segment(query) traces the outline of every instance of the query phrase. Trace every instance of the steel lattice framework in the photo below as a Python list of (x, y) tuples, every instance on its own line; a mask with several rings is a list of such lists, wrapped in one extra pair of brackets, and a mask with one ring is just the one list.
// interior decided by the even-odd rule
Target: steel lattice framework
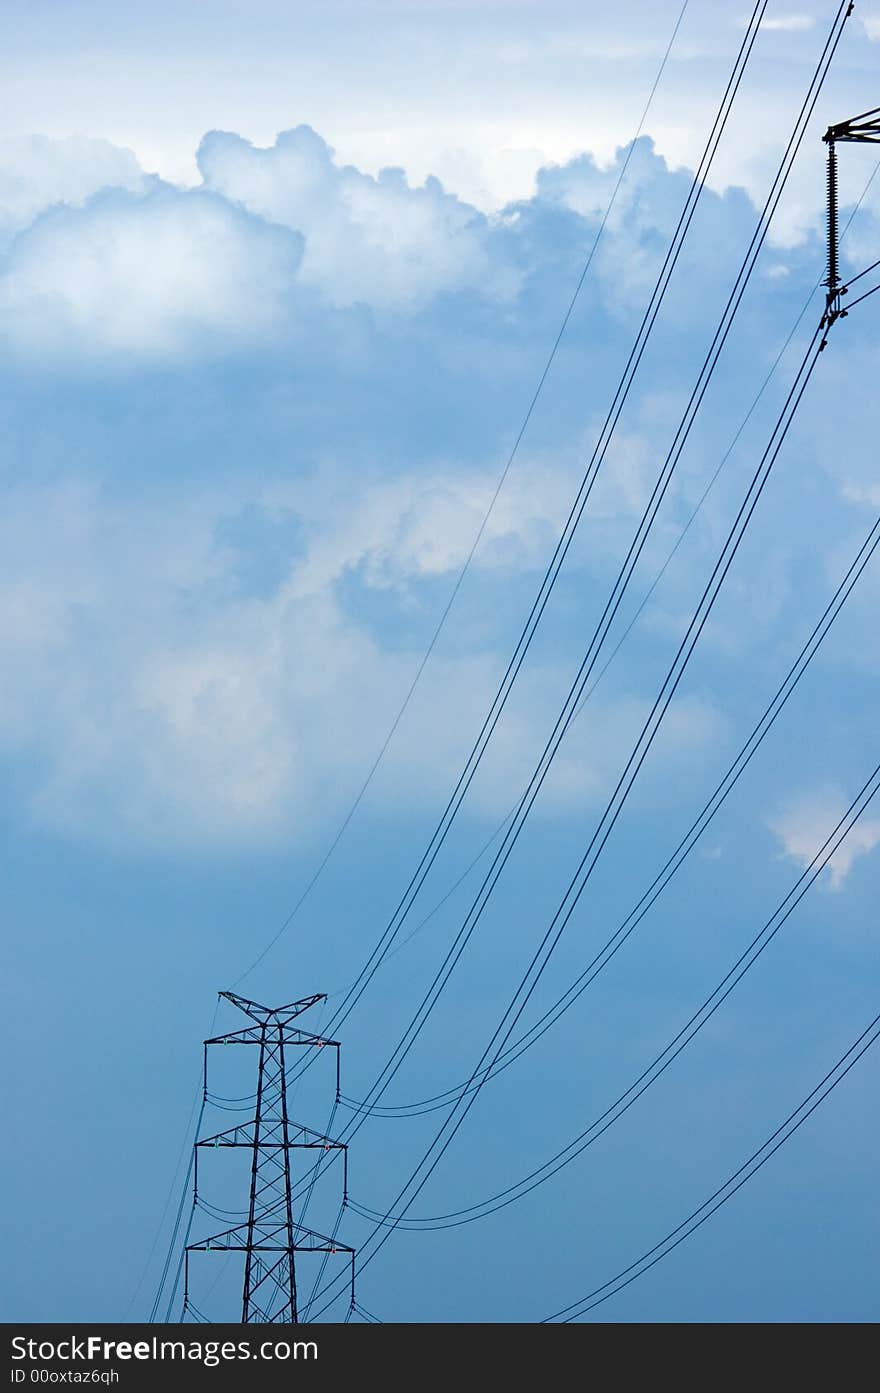
[(354, 1249), (293, 1221), (291, 1152), (298, 1150), (343, 1152), (343, 1205), (347, 1199), (347, 1146), (293, 1121), (289, 1116), (287, 1080), (288, 1052), (299, 1048), (336, 1049), (336, 1090), (339, 1097), (339, 1042), (304, 1032), (292, 1024), (302, 1013), (326, 998), (319, 994), (276, 1008), (268, 1008), (227, 991), (219, 994), (245, 1013), (255, 1024), (204, 1042), (204, 1099), (208, 1098), (208, 1051), (211, 1046), (250, 1045), (259, 1047), (258, 1075), (254, 1118), (196, 1142), (194, 1157), (194, 1200), (199, 1200), (199, 1153), (206, 1148), (247, 1148), (252, 1152), (248, 1221), (185, 1246), (184, 1310), (189, 1309), (190, 1256), (196, 1252), (239, 1251), (245, 1254), (241, 1323), (299, 1323), (295, 1256), (303, 1252), (347, 1255), (351, 1268), (351, 1298), (354, 1305)]

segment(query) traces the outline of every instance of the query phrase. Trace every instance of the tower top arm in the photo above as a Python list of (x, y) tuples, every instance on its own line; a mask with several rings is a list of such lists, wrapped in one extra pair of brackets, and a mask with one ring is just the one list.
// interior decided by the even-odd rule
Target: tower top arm
[(271, 1023), (287, 1024), (311, 1007), (326, 999), (326, 994), (318, 994), (275, 1008), (271, 1008), (242, 997), (231, 991), (221, 991), (219, 996), (228, 1000), (261, 1026)]
[(826, 143), (839, 142), (864, 143), (880, 143), (880, 107), (833, 125), (829, 126), (823, 138)]

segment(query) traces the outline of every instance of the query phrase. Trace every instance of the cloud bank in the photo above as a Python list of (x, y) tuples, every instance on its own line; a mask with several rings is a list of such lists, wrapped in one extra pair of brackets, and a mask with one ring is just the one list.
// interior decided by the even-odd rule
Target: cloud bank
[[(587, 155), (540, 172), (535, 195), (487, 217), (429, 179), (415, 188), (398, 169), (374, 177), (339, 163), (320, 136), (302, 125), (261, 150), (235, 134), (210, 132), (198, 148), (202, 186), (182, 190), (142, 173), (130, 153), (93, 140), (23, 142), (0, 151), (0, 304), (7, 331), (3, 356), (12, 391), (4, 420), (0, 651), (6, 672), (0, 744), (20, 776), (28, 818), (68, 835), (163, 844), (301, 836), (338, 816), (381, 742), (474, 539), (621, 166), (601, 170)], [(376, 798), (401, 812), (442, 794), (479, 723), (572, 497), (689, 182), (640, 141), (533, 424), (474, 555), (473, 574), (378, 782)], [(677, 419), (683, 388), (705, 348), (707, 315), (727, 297), (730, 265), (749, 237), (755, 212), (743, 193), (706, 194), (654, 347), (596, 487), (542, 638), (474, 792), (473, 809), (494, 818), (516, 794), (570, 678), (601, 587), (617, 566)], [(707, 505), (652, 625), (648, 653), (601, 688), (542, 797), (547, 809), (588, 807), (602, 796), (644, 711), (645, 683), (676, 633), (727, 514), (725, 495)], [(729, 397), (744, 399), (775, 347), (768, 306), (786, 316), (814, 275), (815, 241), (794, 252), (767, 250), (738, 342), (724, 362)], [(723, 413), (702, 425), (658, 522), (633, 601), (672, 544), (732, 428)], [(696, 689), (676, 703), (657, 762), (695, 776), (727, 727), (722, 702)], [(781, 599), (758, 623), (741, 604), (739, 654), (785, 618), (789, 556), (772, 555), (764, 567)]]

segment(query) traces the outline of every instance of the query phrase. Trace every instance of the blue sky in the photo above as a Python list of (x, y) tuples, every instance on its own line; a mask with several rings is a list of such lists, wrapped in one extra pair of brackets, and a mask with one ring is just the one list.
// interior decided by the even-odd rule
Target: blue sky
[[(602, 217), (680, 5), (376, 4), (294, 6), (18, 5), (4, 22), (16, 72), (0, 138), (0, 308), (4, 317), (0, 622), (7, 952), (4, 997), (6, 1088), (17, 1137), (1, 1161), (10, 1231), (6, 1319), (142, 1318), (150, 1306), (169, 1226), (148, 1261), (181, 1146), (216, 992), (237, 978), (278, 930), (346, 813), (392, 722), (468, 553)], [(748, 10), (692, 1), (551, 374), (438, 644), (357, 815), (295, 922), (239, 989), (270, 1003), (347, 986), (395, 906), (493, 696), (588, 457), (680, 209)], [(659, 1084), (587, 1154), (517, 1206), (451, 1232), (399, 1234), (362, 1276), (362, 1301), (385, 1320), (535, 1320), (601, 1282), (666, 1232), (747, 1156), (876, 1014), (879, 808), (870, 810), (756, 968)], [(486, 1090), (412, 1212), (426, 1215), (476, 1202), (542, 1162), (627, 1086), (728, 968), (804, 867), (876, 761), (877, 565), (867, 571), (780, 721), (698, 850), (624, 950), (554, 1030)], [(536, 1019), (638, 899), (739, 748), (862, 542), (880, 505), (871, 383), (876, 299), (838, 325), (650, 759), (531, 1008)], [(616, 440), (510, 705), (410, 927), (445, 895), (519, 795), (555, 717), (679, 420), (835, 8), (773, 4)], [(385, 1103), (422, 1098), (467, 1077), (594, 828), (713, 563), (820, 309), (815, 298), (700, 512), (564, 746), (477, 935)], [(875, 1065), (869, 1056), (782, 1154), (688, 1245), (600, 1312), (608, 1321), (875, 1319), (870, 1258), (877, 1242)], [(617, 638), (677, 541), (823, 270), (823, 127), (877, 104), (880, 8), (858, 5), (724, 355), (622, 610)], [(344, 1029), (345, 1092), (368, 1089), (467, 911), (474, 875), (381, 971)], [(351, 1147), (352, 1196), (384, 1209), (431, 1135), (432, 1117), (369, 1122)], [(877, 258), (880, 178), (866, 194), (843, 244), (848, 274)], [(875, 169), (870, 148), (842, 151), (843, 201), (852, 208)], [(333, 1088), (315, 1077), (296, 1102), (322, 1128)], [(333, 1223), (331, 1186), (316, 1196), (315, 1227)], [(352, 1215), (346, 1242), (369, 1231)]]

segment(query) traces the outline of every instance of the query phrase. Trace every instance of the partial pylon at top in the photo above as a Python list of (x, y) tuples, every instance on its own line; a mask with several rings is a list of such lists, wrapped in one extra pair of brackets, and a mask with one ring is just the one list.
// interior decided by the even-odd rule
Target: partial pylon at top
[(876, 108), (839, 123), (829, 126), (823, 138), (824, 142), (839, 141), (877, 143), (880, 139), (880, 108)]
[(222, 991), (217, 995), (228, 1000), (261, 1026), (271, 1024), (286, 1025), (311, 1007), (326, 999), (326, 994), (316, 994), (277, 1008), (270, 1008), (240, 996), (230, 991)]
[(828, 264), (826, 277), (824, 283), (827, 287), (826, 302), (826, 321), (830, 324), (838, 317), (846, 314), (841, 297), (847, 293), (847, 287), (842, 284), (839, 269), (839, 236), (838, 177), (836, 145), (840, 143), (880, 143), (880, 107), (829, 126), (823, 137), (828, 149), (827, 172)]

